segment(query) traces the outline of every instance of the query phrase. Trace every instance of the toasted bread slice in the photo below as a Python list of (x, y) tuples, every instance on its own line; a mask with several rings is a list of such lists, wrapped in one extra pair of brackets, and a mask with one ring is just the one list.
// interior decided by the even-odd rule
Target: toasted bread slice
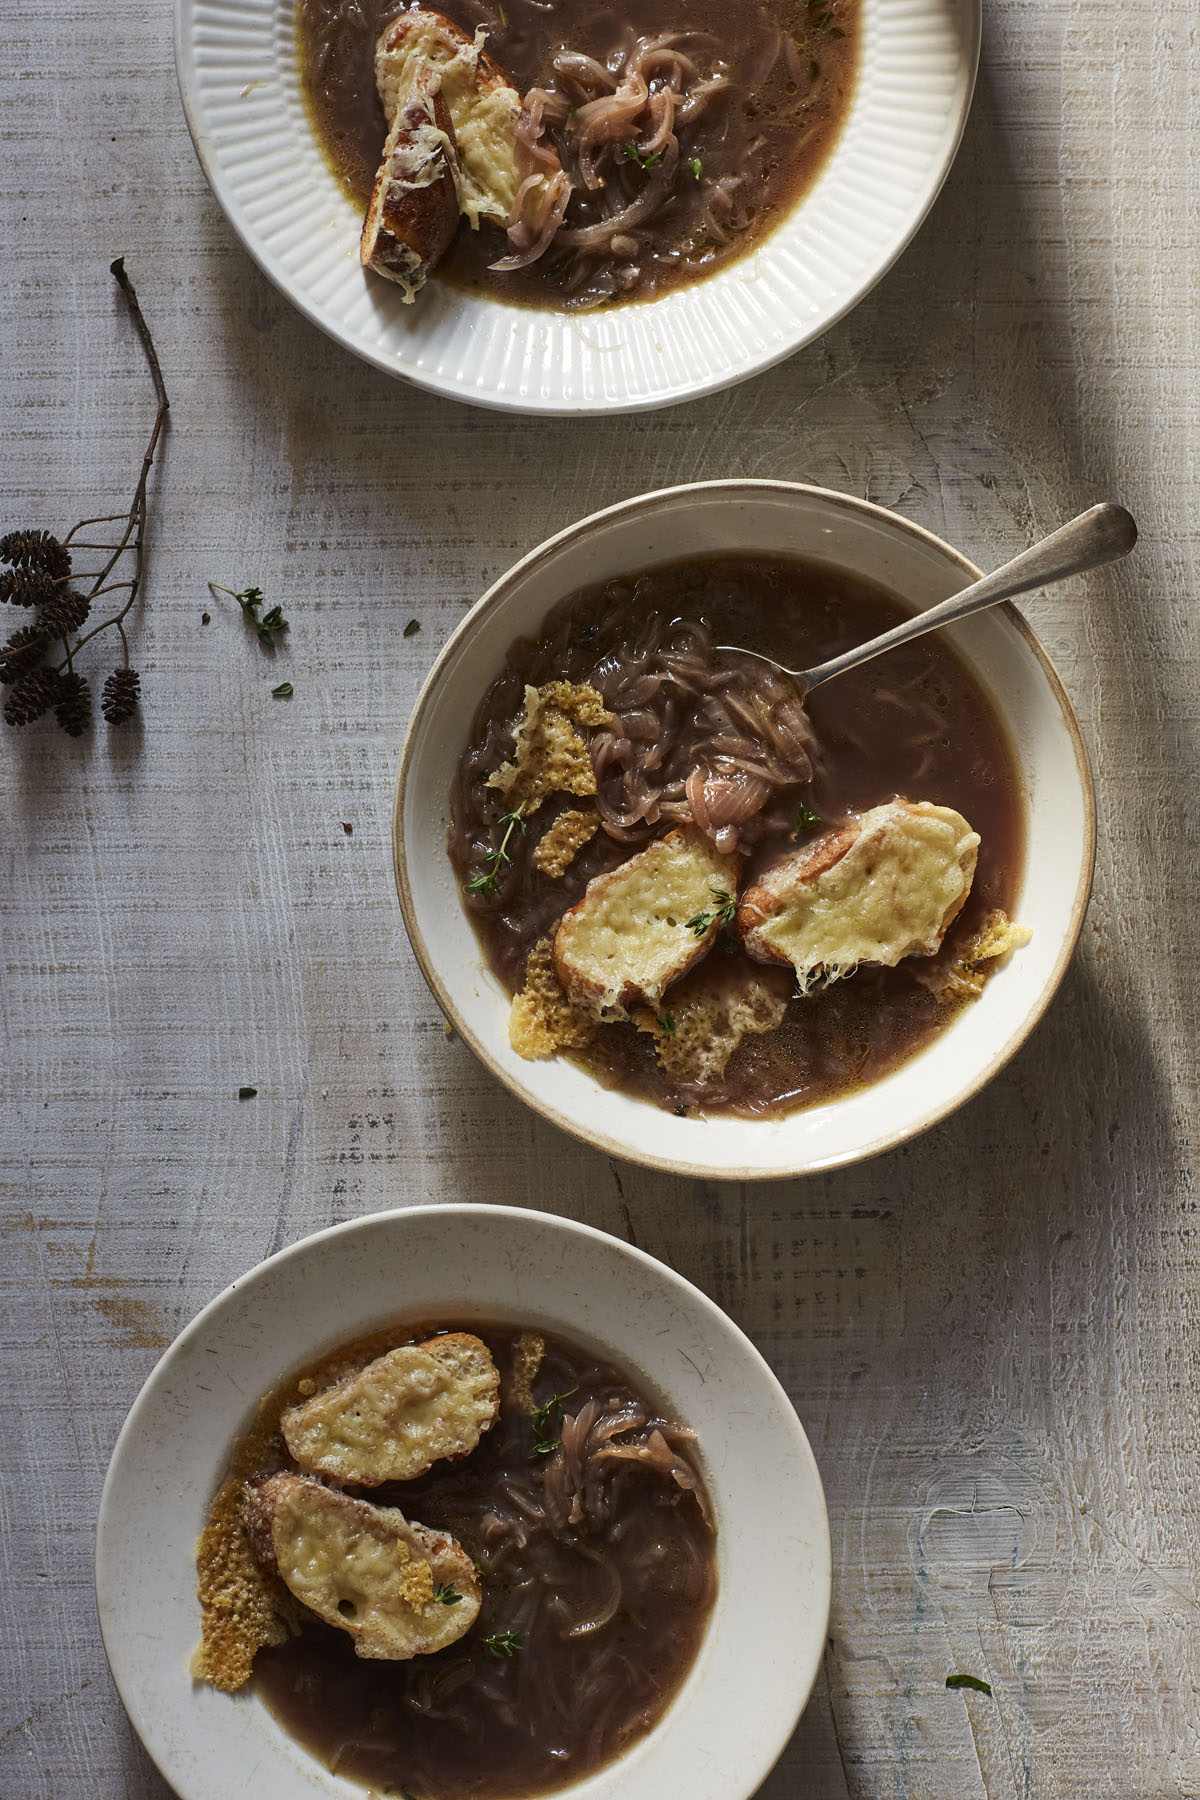
[[(432, 65), (449, 110), (459, 154), (457, 173), (460, 207), (474, 229), (483, 220), (506, 227), (510, 220), (521, 184), (518, 174), (516, 131), (523, 101), (498, 63), (482, 48), (487, 33), (481, 28), (473, 39), (442, 14), (416, 6), (399, 14), (384, 30), (377, 43), (375, 63), (376, 81), (385, 115), (390, 121), (400, 98), (409, 90), (414, 63)], [(542, 183), (561, 170), (549, 169)]]
[(333, 1489), (313, 1477), (284, 1472), (246, 1486), (242, 1514), (252, 1548), (267, 1569), (278, 1574), (293, 1596), (325, 1622), (349, 1633), (358, 1657), (397, 1661), (435, 1652), (460, 1639), (479, 1615), (481, 1591), (473, 1561), (450, 1535), (409, 1521), (399, 1509), (380, 1507)]
[(819, 980), (834, 981), (863, 964), (894, 966), (908, 955), (934, 955), (970, 892), (980, 839), (961, 815), (948, 807), (899, 799), (874, 808), (774, 863), (742, 896), (735, 924), (748, 952), (759, 961), (793, 965), (802, 993)]
[(410, 85), (398, 97), (359, 244), (362, 264), (402, 287), (405, 302), (411, 302), (451, 245), (460, 217), (456, 173), (458, 157), (450, 114), (431, 65), (414, 62), (409, 69)]
[(664, 991), (707, 952), (719, 931), (718, 908), (737, 892), (738, 858), (721, 853), (695, 826), (675, 829), (615, 869), (591, 880), (581, 901), (562, 916), (554, 941), (554, 969), (561, 987), (573, 1003), (598, 1013), (637, 1002), (656, 1008)]
[(289, 1452), (302, 1469), (363, 1487), (416, 1478), (439, 1460), (467, 1455), (498, 1416), (499, 1375), (487, 1347), (473, 1334), (458, 1332), (392, 1350), (323, 1392), (281, 1413), (280, 1427)]
[(639, 1031), (653, 1033), (656, 1058), (663, 1069), (676, 1080), (703, 1085), (720, 1079), (732, 1054), (746, 1036), (776, 1030), (783, 1021), (793, 984), (782, 969), (751, 969), (741, 960), (713, 955), (673, 987), (667, 1000), (668, 1012), (661, 1017), (650, 1010), (636, 1009), (631, 1018)]

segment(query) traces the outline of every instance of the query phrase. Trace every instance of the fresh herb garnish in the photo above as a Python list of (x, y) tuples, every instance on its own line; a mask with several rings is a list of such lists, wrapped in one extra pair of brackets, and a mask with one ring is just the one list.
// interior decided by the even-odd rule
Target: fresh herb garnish
[(526, 826), (523, 816), (525, 803), (521, 802), (512, 812), (502, 815), (498, 822), (506, 828), (499, 846), (489, 857), (490, 868), (483, 874), (474, 878), (467, 883), (467, 891), (489, 900), (495, 895), (501, 865), (511, 860), (508, 854), (508, 845), (515, 829), (525, 832)]
[(818, 60), (814, 59), (810, 62), (810, 79), (815, 83), (820, 74), (820, 66)]
[(282, 682), (271, 690), (272, 697), (291, 698), (294, 691), (292, 682)]
[(702, 164), (699, 157), (694, 157), (689, 160), (688, 166), (694, 179), (699, 180), (702, 172)]
[(484, 1648), (489, 1654), (498, 1659), (510, 1658), (523, 1648), (523, 1634), (515, 1632), (507, 1631), (484, 1637), (481, 1641)]
[(662, 1034), (668, 1038), (674, 1038), (676, 1034), (676, 1019), (669, 1013), (665, 1013), (656, 1020)]
[(577, 1392), (577, 1385), (553, 1396), (532, 1414), (532, 1423), (534, 1442), (529, 1454), (529, 1461), (551, 1454), (560, 1445), (561, 1437), (554, 1434), (556, 1422), (561, 1431), (562, 1403)]
[(661, 160), (663, 154), (661, 150), (642, 157), (635, 143), (631, 142), (622, 146), (622, 154), (643, 170), (653, 169)]
[(802, 802), (797, 807), (793, 816), (793, 830), (795, 834), (815, 828), (823, 823), (823, 819)]
[(237, 591), (210, 581), (210, 590), (228, 595), (236, 600), (254, 627), (259, 640), (266, 648), (274, 648), (277, 634), (289, 628), (289, 622), (283, 617), (281, 609), (278, 605), (272, 607), (260, 618), (257, 611), (265, 604), (264, 595), (258, 587), (253, 586)]
[(251, 1099), (257, 1096), (258, 1092), (257, 1088), (253, 1086), (241, 1086), (238, 1090), (238, 1097), (239, 1101)]
[(463, 1597), (452, 1585), (446, 1584), (440, 1586), (435, 1589), (432, 1597), (434, 1602), (447, 1606), (451, 1606), (460, 1602)]
[(704, 936), (714, 922), (721, 926), (726, 926), (732, 923), (737, 909), (737, 898), (726, 890), (709, 885), (716, 902), (714, 909), (698, 913), (687, 921), (687, 928), (698, 938)]
[(944, 1684), (948, 1690), (969, 1689), (978, 1691), (990, 1697), (992, 1696), (992, 1687), (985, 1681), (968, 1674), (955, 1673), (947, 1677)]
[(417, 634), (421, 629), (420, 621), (415, 618), (411, 618), (404, 627), (403, 632), (403, 636), (407, 638)]

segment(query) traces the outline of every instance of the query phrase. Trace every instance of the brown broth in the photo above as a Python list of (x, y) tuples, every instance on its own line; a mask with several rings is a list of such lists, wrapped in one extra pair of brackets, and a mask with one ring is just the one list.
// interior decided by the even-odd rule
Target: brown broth
[[(312, 1618), (287, 1644), (259, 1651), (253, 1671), (256, 1691), (284, 1728), (330, 1769), (383, 1795), (408, 1795), (411, 1800), (524, 1800), (576, 1782), (612, 1760), (658, 1721), (691, 1666), (706, 1628), (716, 1588), (713, 1532), (693, 1495), (633, 1462), (617, 1462), (603, 1481), (619, 1530), (593, 1522), (552, 1534), (535, 1517), (560, 1456), (531, 1456), (535, 1430), (527, 1410), (503, 1397), (500, 1418), (469, 1457), (439, 1464), (419, 1480), (362, 1491), (370, 1501), (399, 1507), (415, 1521), (450, 1532), (478, 1563), (485, 1597), (480, 1619), (455, 1646), (403, 1664), (359, 1659), (346, 1635)], [(562, 1410), (570, 1419), (594, 1399), (604, 1408), (639, 1403), (649, 1420), (662, 1417), (652, 1396), (628, 1374), (564, 1339), (546, 1337), (544, 1359), (532, 1385), (536, 1404), (569, 1393)], [(421, 1341), (432, 1329), (376, 1334), (326, 1359), (317, 1375), (319, 1387), (402, 1342)], [(440, 1323), (436, 1329), (472, 1329), (489, 1344), (507, 1394), (519, 1336), (510, 1329)], [(484, 1638), (518, 1631), (523, 1645), (512, 1657), (489, 1653)], [(612, 1619), (579, 1636), (566, 1633), (613, 1604), (612, 1581), (621, 1585)], [(295, 1382), (279, 1398), (279, 1407), (295, 1398)], [(549, 1435), (564, 1428), (555, 1417)]]
[[(698, 1089), (671, 1079), (656, 1062), (652, 1037), (624, 1024), (605, 1027), (592, 1047), (570, 1053), (600, 1081), (673, 1111), (779, 1116), (874, 1082), (927, 1045), (958, 1010), (935, 997), (923, 975), (951, 964), (996, 908), (1011, 913), (1024, 854), (1024, 798), (1015, 757), (1002, 724), (973, 676), (940, 636), (932, 636), (890, 652), (814, 692), (808, 710), (818, 746), (812, 780), (791, 795), (828, 825), (897, 797), (945, 804), (960, 811), (982, 838), (972, 892), (936, 959), (910, 957), (893, 969), (870, 968), (790, 1001), (780, 1029), (742, 1040), (722, 1077)], [(875, 635), (907, 616), (881, 588), (796, 558), (726, 555), (686, 560), (573, 594), (549, 615), (537, 640), (519, 639), (477, 713), (452, 796), (451, 858), (490, 966), (511, 994), (523, 985), (526, 956), (562, 913), (581, 899), (588, 881), (633, 853), (601, 833), (585, 846), (563, 876), (553, 880), (535, 869), (530, 854), (546, 819), (568, 802), (548, 801), (533, 828), (509, 841), (512, 862), (492, 903), (468, 892), (472, 846), (493, 839), (502, 799), (483, 785), (487, 771), (511, 755), (510, 721), (520, 715), (524, 686), (559, 679), (585, 683), (608, 652), (630, 640), (595, 621), (625, 616), (643, 624), (650, 615), (701, 621), (718, 641), (775, 656), (795, 668), (810, 667)], [(798, 837), (790, 831), (765, 838), (749, 853), (742, 884)], [(734, 966), (750, 960), (726, 942)]]
[[(742, 0), (734, 8), (722, 0), (574, 0), (549, 7), (541, 0), (446, 0), (437, 8), (468, 33), (486, 25), (488, 48), (520, 92), (553, 81), (552, 58), (561, 50), (581, 51), (605, 64), (631, 36), (706, 33), (697, 61), (720, 57), (729, 68), (730, 94), (707, 110), (680, 138), (681, 168), (670, 204), (655, 220), (636, 275), (623, 293), (598, 294), (594, 282), (572, 290), (578, 274), (571, 256), (554, 248), (526, 270), (496, 273), (487, 266), (508, 250), (503, 232), (486, 226), (473, 233), (464, 224), (439, 274), (460, 286), (512, 302), (554, 307), (649, 297), (724, 265), (760, 242), (812, 186), (843, 123), (858, 66), (859, 0)], [(319, 142), (339, 181), (365, 210), (376, 175), (387, 127), (374, 82), (373, 50), (381, 28), (402, 9), (396, 0), (297, 0), (297, 22), (303, 88)], [(705, 190), (748, 170), (728, 229), (707, 223)], [(611, 178), (627, 185), (631, 199), (646, 175), (634, 166), (621, 166)], [(764, 76), (770, 46), (780, 31), (786, 48)], [(577, 196), (566, 219), (573, 223), (581, 199)]]

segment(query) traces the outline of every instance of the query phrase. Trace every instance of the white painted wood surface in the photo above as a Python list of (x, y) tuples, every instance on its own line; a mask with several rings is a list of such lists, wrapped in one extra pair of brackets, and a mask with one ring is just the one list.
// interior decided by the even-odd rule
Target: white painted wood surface
[[(740, 390), (653, 418), (545, 425), (437, 402), (354, 364), (291, 312), (242, 253), (205, 189), (175, 96), (166, 0), (21, 6), (3, 8), (3, 523), (56, 527), (125, 500), (150, 416), (150, 387), (106, 265), (124, 252), (157, 337), (174, 409), (158, 486), (146, 605), (134, 637), (147, 695), (143, 729), (74, 743), (41, 726), (3, 735), (3, 1456), (0, 1789), (6, 1800), (159, 1800), (168, 1792), (134, 1739), (108, 1679), (93, 1610), (90, 1567), (98, 1486), (121, 1418), (161, 1348), (211, 1294), (264, 1254), (321, 1225), (405, 1200), (475, 1197), (556, 1208), (637, 1240), (709, 1291), (756, 1339), (794, 1395), (827, 1481), (835, 1555), (835, 1603), (825, 1672), (768, 1800), (1147, 1800), (1200, 1794), (1197, 1124), (1197, 519), (1200, 514), (1200, 67), (1195, 3), (989, 2), (980, 90), (958, 165), (918, 241), (862, 307), (818, 345)], [(1099, 775), (1102, 827), (1096, 891), (1077, 963), (1036, 1038), (981, 1098), (913, 1146), (852, 1172), (759, 1190), (683, 1184), (607, 1163), (531, 1120), (444, 1032), (407, 948), (391, 885), (387, 823), (396, 748), (418, 684), (445, 633), (492, 576), (548, 533), (600, 504), (679, 479), (741, 474), (815, 479), (895, 506), (991, 565), (1097, 496), (1124, 499), (1144, 529), (1135, 560), (1030, 607), (1082, 714)], [(273, 662), (204, 584), (259, 584), (293, 622)], [(954, 1669), (990, 1679), (995, 1698), (945, 1691)]]

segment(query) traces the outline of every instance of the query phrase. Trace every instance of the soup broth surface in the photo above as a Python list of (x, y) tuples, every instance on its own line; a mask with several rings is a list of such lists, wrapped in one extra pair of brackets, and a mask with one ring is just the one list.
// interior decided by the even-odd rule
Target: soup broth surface
[[(486, 27), (487, 47), (520, 93), (558, 83), (566, 103), (587, 104), (587, 93), (564, 84), (554, 62), (563, 52), (580, 53), (616, 72), (636, 45), (664, 42), (686, 56), (699, 86), (719, 78), (721, 90), (697, 101), (695, 115), (677, 122), (678, 155), (637, 157), (622, 142), (596, 193), (578, 181), (564, 221), (567, 228), (587, 226), (605, 212), (639, 202), (652, 182), (666, 194), (611, 247), (552, 247), (528, 268), (502, 273), (488, 268), (509, 249), (502, 230), (461, 228), (441, 273), (459, 285), (511, 301), (562, 308), (653, 296), (667, 288), (707, 273), (752, 247), (795, 204), (820, 171), (844, 118), (857, 65), (860, 0), (627, 0), (446, 0), (436, 7), (467, 33)], [(395, 0), (298, 0), (297, 16), (303, 86), (322, 148), (347, 190), (365, 209), (375, 178), (387, 129), (374, 81), (374, 46), (381, 30), (402, 8)]]
[[(826, 827), (898, 797), (956, 808), (982, 837), (972, 891), (936, 958), (909, 956), (894, 968), (869, 967), (790, 1001), (780, 1029), (743, 1039), (721, 1077), (700, 1085), (670, 1078), (657, 1061), (652, 1036), (623, 1024), (605, 1026), (591, 1046), (568, 1053), (600, 1080), (674, 1111), (777, 1116), (874, 1082), (929, 1043), (958, 1009), (935, 995), (937, 971), (950, 967), (996, 909), (1011, 914), (1023, 861), (1024, 799), (1014, 753), (995, 711), (962, 662), (937, 634), (892, 651), (816, 690), (807, 706), (815, 741), (812, 779), (783, 800), (786, 823), (751, 846), (742, 871), (742, 890), (766, 864)], [(666, 830), (664, 824), (633, 845), (598, 832), (557, 879), (538, 871), (531, 852), (556, 811), (583, 804), (569, 797), (548, 801), (508, 843), (510, 859), (491, 898), (470, 892), (467, 884), (498, 839), (497, 822), (508, 804), (486, 778), (513, 754), (511, 723), (522, 711), (525, 685), (560, 680), (603, 686), (613, 659), (633, 654), (655, 620), (705, 628), (715, 643), (739, 645), (805, 669), (876, 635), (907, 616), (882, 589), (814, 563), (775, 557), (728, 555), (686, 560), (579, 591), (550, 612), (537, 639), (518, 639), (481, 704), (455, 780), (448, 847), (466, 905), (491, 967), (511, 994), (523, 985), (528, 954), (596, 877)], [(759, 970), (728, 934), (709, 955)]]
[[(685, 1431), (662, 1418), (656, 1401), (631, 1375), (561, 1337), (544, 1337), (545, 1353), (531, 1386), (534, 1406), (563, 1398), (538, 1421), (511, 1394), (524, 1343), (514, 1330), (440, 1321), (432, 1328), (377, 1334), (337, 1353), (316, 1371), (319, 1388), (402, 1342), (421, 1342), (440, 1330), (469, 1330), (483, 1337), (501, 1374), (501, 1415), (473, 1452), (458, 1462), (439, 1462), (421, 1479), (364, 1490), (364, 1497), (452, 1535), (477, 1564), (484, 1593), (482, 1613), (468, 1634), (446, 1650), (401, 1663), (360, 1659), (346, 1634), (310, 1617), (297, 1637), (257, 1655), (253, 1678), (257, 1692), (284, 1727), (334, 1772), (367, 1785), (374, 1795), (421, 1800), (522, 1800), (573, 1784), (612, 1760), (659, 1719), (695, 1659), (716, 1592), (715, 1543), (703, 1481)], [(599, 1444), (609, 1424), (614, 1445), (658, 1422), (704, 1498), (634, 1460), (589, 1463), (568, 1453)], [(571, 1474), (583, 1461), (588, 1469), (583, 1517), (570, 1523)], [(295, 1397), (295, 1382), (279, 1395), (274, 1415)]]

